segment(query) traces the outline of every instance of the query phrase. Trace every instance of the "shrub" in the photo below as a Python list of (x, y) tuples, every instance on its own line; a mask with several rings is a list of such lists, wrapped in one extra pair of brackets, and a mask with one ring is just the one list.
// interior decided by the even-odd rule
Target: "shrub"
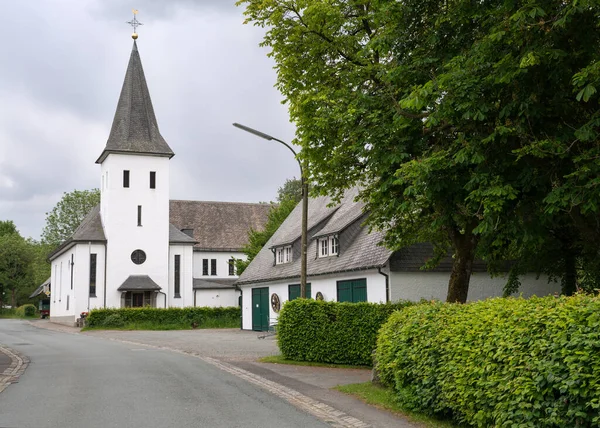
[(95, 309), (90, 312), (87, 318), (87, 326), (94, 328), (118, 328), (139, 325), (143, 325), (158, 328), (162, 325), (171, 328), (175, 326), (182, 328), (230, 328), (239, 327), (240, 323), (241, 309), (237, 307), (219, 307), (215, 308), (207, 307), (167, 308), (141, 308), (103, 309)]
[(475, 426), (564, 427), (598, 426), (600, 422), (600, 298), (581, 295), (575, 297), (516, 299), (491, 299), (464, 305), (436, 303), (421, 304), (394, 314), (382, 328), (377, 345), (377, 366), (382, 382), (394, 388), (399, 401), (410, 409), (442, 416), (451, 416), (459, 422)]
[(377, 333), (383, 323), (387, 320), (391, 313), (410, 304), (409, 302), (390, 304), (358, 303), (346, 303), (319, 301), (307, 299), (297, 299), (285, 303), (278, 318), (277, 336), (278, 344), (283, 356), (287, 359), (328, 363), (360, 365), (372, 365), (372, 353), (375, 347)]
[(15, 310), (15, 315), (19, 316), (20, 317), (34, 317), (36, 314), (36, 307), (32, 304), (26, 304), (19, 307)]

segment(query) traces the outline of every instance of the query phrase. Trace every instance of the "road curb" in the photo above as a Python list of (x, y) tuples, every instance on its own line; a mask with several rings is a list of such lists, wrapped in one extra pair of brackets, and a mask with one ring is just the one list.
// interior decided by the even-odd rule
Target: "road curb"
[(30, 361), (29, 358), (15, 350), (7, 347), (0, 344), (0, 351), (11, 359), (11, 363), (9, 367), (4, 370), (0, 375), (0, 393), (11, 384), (17, 382), (19, 377), (24, 373)]

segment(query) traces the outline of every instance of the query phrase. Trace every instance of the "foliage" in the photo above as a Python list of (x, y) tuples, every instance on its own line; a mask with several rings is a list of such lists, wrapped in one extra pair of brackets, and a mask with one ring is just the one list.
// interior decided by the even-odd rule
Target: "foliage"
[(33, 253), (31, 248), (27, 242), (17, 233), (13, 233), (0, 236), (0, 300), (5, 301), (10, 293), (10, 301), (12, 307), (16, 307), (17, 303), (21, 300), (22, 295), (18, 296), (19, 292), (23, 291), (28, 292), (33, 286), (31, 265), (33, 258)]
[(26, 304), (19, 307), (15, 310), (15, 315), (22, 318), (29, 317), (33, 317), (36, 315), (37, 311), (36, 307), (32, 304)]
[(50, 277), (51, 273), (51, 268), (48, 257), (52, 250), (51, 246), (28, 238), (27, 242), (31, 249), (32, 253), (31, 271), (32, 277), (32, 287), (34, 288), (29, 291), (29, 295), (42, 283)]
[(382, 328), (378, 339), (376, 355), (378, 370), (383, 383), (394, 388), (399, 402), (410, 409), (443, 416), (452, 416), (457, 422), (480, 427), (497, 426), (552, 427), (599, 426), (600, 422), (600, 365), (598, 361), (598, 345), (600, 341), (600, 297), (577, 295), (573, 297), (552, 297), (524, 299), (499, 298), (463, 305), (435, 303), (423, 303), (393, 314)]
[[(597, 88), (600, 84), (599, 18), (600, 6), (597, 2), (562, 2), (542, 0), (523, 2), (448, 2), (444, 0), (369, 1), (273, 0), (241, 0), (248, 22), (267, 28), (263, 46), (270, 46), (278, 74), (277, 86), (289, 104), (304, 162), (308, 162), (312, 191), (340, 196), (347, 187), (362, 185), (361, 198), (367, 202), (370, 226), (386, 231), (386, 245), (393, 249), (424, 241), (433, 242), (441, 255), (449, 248), (454, 252), (454, 266), (449, 285), (449, 301), (466, 301), (472, 260), (476, 255), (491, 260), (547, 255), (542, 267), (562, 276), (573, 273), (572, 255), (589, 260), (595, 252), (584, 247), (600, 240), (598, 217), (600, 210), (600, 171), (598, 137), (600, 118)], [(549, 240), (559, 252), (545, 252)]]
[(90, 312), (87, 318), (87, 326), (94, 328), (117, 328), (143, 326), (147, 329), (160, 329), (164, 327), (170, 329), (176, 327), (181, 329), (198, 328), (234, 328), (240, 326), (241, 309), (237, 307), (187, 307), (185, 308), (133, 308), (111, 309), (95, 309)]
[(12, 234), (19, 234), (19, 233), (14, 222), (10, 220), (5, 220), (7, 221), (0, 221), (0, 237)]
[[(247, 256), (247, 260), (236, 259), (236, 271), (239, 276), (269, 240), (292, 211), (296, 207), (297, 203), (295, 199), (286, 196), (279, 204), (272, 207), (269, 213), (268, 218), (263, 230), (260, 231), (252, 229), (248, 232), (248, 243), (242, 250)], [(286, 183), (290, 182), (289, 179)]]
[(356, 303), (321, 301), (317, 301), (309, 299), (295, 299), (284, 304), (278, 319), (277, 340), (282, 355), (287, 359), (302, 361), (311, 361), (327, 363), (362, 365), (372, 365), (372, 353), (375, 348), (377, 334), (380, 327), (385, 322), (392, 312), (411, 305), (408, 301), (392, 304)]
[(301, 201), (302, 197), (302, 185), (301, 180), (294, 178), (292, 179), (286, 179), (284, 185), (278, 189), (277, 201), (280, 203), (290, 199), (297, 203)]
[(62, 198), (52, 210), (46, 214), (46, 223), (42, 232), (41, 241), (45, 244), (56, 247), (73, 235), (76, 229), (91, 209), (100, 203), (100, 193), (99, 189), (94, 189), (82, 191), (76, 190), (63, 194)]

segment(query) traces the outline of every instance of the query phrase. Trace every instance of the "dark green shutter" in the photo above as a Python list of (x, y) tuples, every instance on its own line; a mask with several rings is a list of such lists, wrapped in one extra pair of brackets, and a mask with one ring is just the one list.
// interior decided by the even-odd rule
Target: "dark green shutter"
[(338, 302), (367, 302), (367, 288), (366, 279), (356, 279), (358, 280), (353, 280), (337, 281), (337, 298)]
[[(289, 295), (289, 299), (290, 301), (300, 297), (301, 285), (299, 284), (290, 284), (288, 287)], [(311, 298), (311, 283), (307, 283), (306, 286), (306, 298)]]
[(337, 302), (352, 302), (352, 281), (337, 281)]

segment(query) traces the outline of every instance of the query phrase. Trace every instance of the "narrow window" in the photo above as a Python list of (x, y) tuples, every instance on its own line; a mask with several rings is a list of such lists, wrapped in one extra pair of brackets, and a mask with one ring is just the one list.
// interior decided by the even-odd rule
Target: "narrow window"
[(228, 271), (229, 276), (234, 276), (235, 274), (235, 260), (233, 257), (228, 261), (229, 267), (228, 265), (229, 273)]
[(284, 259), (283, 258), (284, 252), (283, 248), (278, 248), (277, 251), (277, 264), (282, 264)]
[(331, 250), (331, 255), (337, 255), (339, 251), (339, 241), (337, 236), (333, 236), (330, 238), (331, 242), (331, 246), (330, 244)]
[(321, 248), (320, 256), (323, 257), (324, 257), (328, 255), (328, 239), (326, 238), (320, 240)]
[(140, 205), (138, 205), (137, 210), (137, 224), (138, 226), (142, 226), (142, 206)]
[(284, 259), (285, 263), (286, 263), (290, 262), (291, 258), (291, 247), (289, 246), (287, 247), (285, 247), (285, 254)]
[(217, 260), (215, 259), (211, 259), (211, 274), (212, 276), (216, 276), (217, 274)]
[(97, 254), (93, 253), (91, 254), (90, 255), (90, 265), (89, 288), (89, 293), (90, 297), (96, 297), (96, 282), (97, 260)]
[(156, 172), (152, 171), (150, 173), (150, 187), (151, 189), (155, 189), (156, 187)]
[(180, 268), (181, 256), (179, 255), (175, 255), (174, 262), (174, 297), (176, 298), (180, 298)]
[(124, 170), (123, 173), (123, 187), (125, 188), (129, 188), (130, 186), (130, 171), (128, 170)]
[(203, 276), (207, 276), (209, 273), (208, 262), (210, 261), (207, 259), (203, 259), (202, 262), (202, 274)]
[(73, 273), (74, 260), (74, 256), (75, 255), (71, 254), (71, 259), (69, 268), (70, 270), (70, 285), (72, 291), (73, 289), (73, 277), (74, 271)]

